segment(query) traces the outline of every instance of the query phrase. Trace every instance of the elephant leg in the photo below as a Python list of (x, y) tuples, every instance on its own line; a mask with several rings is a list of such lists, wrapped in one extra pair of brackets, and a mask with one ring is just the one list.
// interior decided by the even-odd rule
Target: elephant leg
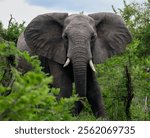
[(104, 107), (102, 99), (102, 97), (99, 86), (98, 85), (98, 84), (95, 73), (89, 68), (88, 69), (87, 84), (87, 97), (89, 104), (90, 102), (91, 108), (93, 112), (97, 119), (99, 117), (104, 117), (105, 115)]
[(75, 116), (79, 115), (80, 113), (84, 107), (83, 101), (81, 100), (75, 102), (75, 106), (72, 111), (72, 114)]
[(49, 62), (49, 66), (50, 72), (53, 77), (53, 87), (58, 88), (60, 88), (60, 92), (57, 98), (59, 99), (64, 97), (67, 98), (71, 97), (72, 93), (72, 81), (70, 73), (70, 69), (66, 67), (67, 68), (63, 68), (63, 66), (62, 65), (55, 62)]

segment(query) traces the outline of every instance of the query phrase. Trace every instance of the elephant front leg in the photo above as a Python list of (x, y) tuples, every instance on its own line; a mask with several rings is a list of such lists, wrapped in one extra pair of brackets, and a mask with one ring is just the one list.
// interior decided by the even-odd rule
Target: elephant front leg
[(89, 68), (88, 70), (87, 83), (87, 98), (91, 106), (91, 108), (93, 112), (97, 119), (99, 117), (104, 117), (105, 115), (104, 107), (102, 99), (102, 97), (99, 86), (98, 87), (98, 83), (94, 72)]
[(58, 88), (60, 88), (60, 92), (58, 96), (57, 97), (58, 101), (61, 98), (68, 98), (72, 96), (72, 81), (69, 71), (69, 69), (67, 69), (67, 70), (63, 68), (63, 66), (57, 63), (51, 62), (49, 64), (51, 74), (53, 77), (53, 87)]

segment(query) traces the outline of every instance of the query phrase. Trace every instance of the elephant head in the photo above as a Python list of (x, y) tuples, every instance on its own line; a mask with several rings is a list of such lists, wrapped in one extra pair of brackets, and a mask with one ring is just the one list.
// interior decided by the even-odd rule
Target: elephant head
[(87, 66), (91, 67), (91, 70), (95, 71), (94, 64), (102, 63), (108, 58), (116, 54), (123, 52), (126, 46), (131, 40), (131, 36), (124, 22), (121, 17), (112, 13), (101, 13), (91, 14), (87, 16), (85, 15), (74, 14), (69, 16), (67, 13), (50, 13), (46, 14), (40, 15), (33, 19), (24, 32), (25, 40), (30, 49), (38, 55), (43, 56), (51, 60), (61, 64), (65, 68), (67, 65), (72, 64), (74, 74), (74, 78), (76, 89), (77, 94), (82, 97), (86, 97), (87, 79)]

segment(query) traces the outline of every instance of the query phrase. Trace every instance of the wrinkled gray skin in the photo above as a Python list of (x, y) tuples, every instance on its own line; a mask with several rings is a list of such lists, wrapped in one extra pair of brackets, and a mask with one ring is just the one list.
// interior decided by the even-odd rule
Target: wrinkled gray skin
[[(64, 97), (70, 97), (72, 94), (72, 83), (75, 82), (76, 93), (77, 93), (79, 97), (86, 97), (91, 105), (92, 111), (96, 117), (104, 116), (105, 113), (102, 98), (98, 84), (94, 70), (95, 70), (92, 63), (96, 64), (104, 62), (108, 58), (116, 54), (122, 53), (127, 45), (131, 40), (131, 36), (123, 21), (121, 17), (112, 13), (101, 13), (91, 14), (87, 16), (75, 14), (70, 16), (66, 13), (50, 13), (46, 14), (40, 15), (33, 19), (24, 32), (19, 38), (17, 47), (22, 51), (28, 51), (32, 55), (39, 55), (44, 71), (50, 73), (54, 78), (53, 86), (60, 88), (59, 98)], [(23, 69), (25, 72), (31, 69), (31, 66), (24, 61), (23, 59), (19, 59), (19, 67)], [(82, 100), (75, 103), (75, 108), (72, 112), (76, 115), (79, 114), (83, 107)], [(91, 62), (91, 65), (88, 63)]]

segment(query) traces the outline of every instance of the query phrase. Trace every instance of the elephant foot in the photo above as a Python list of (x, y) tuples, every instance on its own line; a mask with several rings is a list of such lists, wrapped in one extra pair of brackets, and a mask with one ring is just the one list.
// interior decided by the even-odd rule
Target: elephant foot
[(107, 117), (106, 116), (104, 109), (103, 108), (97, 111), (93, 111), (94, 116), (97, 118), (102, 117), (103, 118)]
[(82, 102), (81, 101), (77, 101), (76, 103), (75, 101), (75, 106), (72, 110), (73, 117), (74, 116), (75, 116), (79, 115), (82, 110), (84, 106)]

